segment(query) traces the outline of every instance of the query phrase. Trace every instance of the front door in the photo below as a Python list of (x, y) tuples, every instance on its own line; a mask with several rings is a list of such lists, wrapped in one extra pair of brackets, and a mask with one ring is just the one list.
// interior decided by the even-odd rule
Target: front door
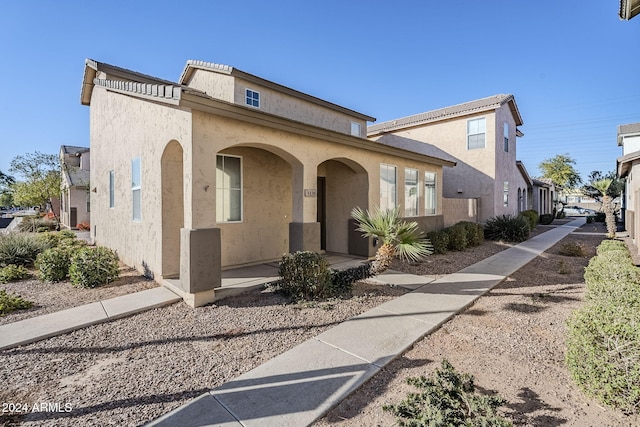
[(69, 226), (74, 229), (77, 225), (77, 208), (75, 207), (71, 207), (70, 210), (70, 222)]
[(320, 228), (321, 250), (326, 250), (326, 177), (317, 177), (317, 220), (320, 224)]

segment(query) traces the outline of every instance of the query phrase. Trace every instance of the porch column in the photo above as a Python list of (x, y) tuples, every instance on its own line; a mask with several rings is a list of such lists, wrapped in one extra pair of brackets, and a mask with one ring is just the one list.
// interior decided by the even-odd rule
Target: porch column
[(289, 252), (302, 251), (307, 251), (320, 252), (321, 248), (320, 228), (320, 224), (317, 220), (317, 166), (300, 165), (293, 167), (292, 181), (293, 195), (293, 220), (289, 225)]

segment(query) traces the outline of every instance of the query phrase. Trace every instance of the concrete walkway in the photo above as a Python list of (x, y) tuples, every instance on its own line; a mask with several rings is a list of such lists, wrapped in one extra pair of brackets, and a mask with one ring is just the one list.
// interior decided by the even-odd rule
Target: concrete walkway
[(454, 315), (472, 304), (475, 300), (584, 223), (585, 218), (580, 218), (559, 226), (453, 274), (432, 281), (427, 278), (394, 272), (377, 277), (379, 281), (416, 288), (413, 292), (408, 293), (349, 320), (303, 343), (256, 368), (172, 411), (147, 425), (152, 426), (226, 426), (230, 427), (263, 426), (307, 426), (325, 415), (329, 410), (420, 339), (436, 329)]

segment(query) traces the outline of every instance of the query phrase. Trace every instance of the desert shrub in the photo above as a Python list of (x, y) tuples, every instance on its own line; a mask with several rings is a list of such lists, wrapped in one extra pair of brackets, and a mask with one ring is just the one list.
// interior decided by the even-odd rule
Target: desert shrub
[(19, 309), (27, 309), (32, 306), (32, 302), (25, 300), (18, 295), (12, 294), (8, 294), (5, 290), (0, 290), (0, 316), (7, 314)]
[(7, 266), (0, 268), (0, 283), (7, 283), (20, 280), (25, 279), (31, 276), (31, 273), (24, 266), (20, 265), (9, 264)]
[(611, 239), (607, 239), (602, 241), (597, 248), (597, 254), (599, 255), (609, 251), (622, 251), (628, 254), (628, 250), (626, 245), (623, 241)]
[(442, 360), (441, 368), (436, 369), (432, 379), (424, 376), (408, 378), (406, 382), (421, 390), (416, 393), (410, 393), (405, 400), (396, 405), (383, 405), (383, 410), (390, 412), (398, 418), (398, 426), (459, 426), (480, 427), (488, 426), (501, 427), (512, 426), (512, 423), (498, 414), (498, 408), (507, 402), (499, 396), (489, 396), (476, 393), (473, 375), (458, 373), (447, 360)]
[(573, 378), (580, 387), (588, 394), (607, 404), (629, 413), (638, 412), (640, 408), (640, 310), (617, 306), (614, 302), (607, 304), (589, 304), (574, 312), (568, 322), (568, 333), (566, 361)]
[(606, 220), (606, 216), (604, 212), (597, 212), (594, 216), (594, 221), (597, 222), (605, 222)]
[(468, 245), (466, 227), (462, 224), (459, 223), (444, 229), (448, 236), (448, 249), (455, 251), (464, 251)]
[(447, 252), (449, 243), (449, 234), (443, 230), (433, 231), (426, 234), (426, 238), (430, 241), (434, 249), (434, 254), (443, 254)]
[(76, 239), (76, 235), (73, 231), (69, 230), (62, 230), (57, 233), (60, 239)]
[(544, 225), (548, 225), (552, 223), (554, 219), (554, 215), (552, 214), (542, 214), (541, 216), (540, 214), (539, 220), (540, 224)]
[(324, 297), (335, 297), (350, 293), (353, 288), (353, 284), (358, 281), (363, 280), (372, 276), (371, 266), (368, 263), (360, 266), (350, 268), (343, 270), (330, 269), (330, 285), (328, 286), (327, 293)]
[(278, 285), (280, 291), (295, 300), (310, 300), (320, 298), (327, 294), (327, 289), (330, 285), (331, 274), (328, 262), (325, 258), (315, 252), (307, 251), (299, 251), (292, 254), (284, 254), (281, 260), (278, 273), (281, 279)]
[(52, 231), (57, 229), (58, 225), (55, 221), (44, 218), (36, 217), (24, 217), (18, 226), (18, 230), (22, 232), (41, 232)]
[(512, 242), (521, 242), (527, 240), (529, 237), (530, 230), (528, 221), (522, 216), (503, 215), (501, 216), (493, 217), (488, 220), (487, 221), (484, 228), (485, 238), (492, 240), (500, 240)]
[(40, 280), (53, 283), (65, 280), (69, 273), (71, 255), (72, 251), (68, 248), (54, 247), (55, 248), (50, 248), (39, 254), (36, 260), (35, 265), (38, 270), (38, 277)]
[(119, 275), (118, 262), (118, 258), (116, 253), (110, 249), (103, 247), (89, 248), (91, 247), (80, 247), (72, 253), (70, 261), (69, 274), (71, 281), (74, 285), (89, 288), (93, 288), (103, 284), (109, 283), (117, 279)]
[(59, 233), (47, 231), (47, 232), (37, 234), (37, 239), (41, 242), (45, 248), (50, 248), (57, 247), (60, 242), (60, 237)]
[(561, 244), (560, 249), (558, 253), (561, 255), (575, 257), (583, 257), (587, 256), (585, 244), (581, 242), (565, 242)]
[(87, 222), (82, 222), (78, 224), (77, 223), (77, 228), (82, 231), (89, 231), (90, 229), (90, 224)]
[(0, 268), (12, 264), (16, 265), (29, 266), (33, 264), (38, 254), (43, 251), (46, 247), (36, 236), (25, 233), (9, 233), (7, 234), (0, 234)]
[(584, 278), (586, 285), (586, 296), (589, 301), (595, 302), (604, 301), (626, 306), (640, 306), (640, 269), (633, 264), (628, 252), (613, 250), (602, 252), (602, 253), (591, 259), (585, 270)]
[(525, 217), (528, 221), (530, 230), (533, 230), (536, 226), (538, 224), (539, 218), (538, 212), (534, 210), (526, 210), (522, 212), (521, 211), (521, 215)]
[(467, 242), (467, 246), (472, 247), (481, 245), (484, 240), (484, 228), (479, 224), (467, 221), (463, 221), (458, 223), (465, 228)]

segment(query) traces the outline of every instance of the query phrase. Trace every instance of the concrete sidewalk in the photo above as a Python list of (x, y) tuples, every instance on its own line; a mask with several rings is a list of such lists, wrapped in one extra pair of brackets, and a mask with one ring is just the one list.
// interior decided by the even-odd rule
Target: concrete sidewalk
[(379, 281), (417, 288), (413, 292), (406, 294), (347, 321), (301, 344), (258, 367), (172, 411), (147, 425), (152, 426), (307, 426), (325, 415), (329, 410), (421, 338), (433, 331), (456, 314), (472, 304), (475, 300), (584, 223), (583, 217), (550, 230), (460, 271), (428, 283), (432, 279), (393, 272), (378, 276)]

